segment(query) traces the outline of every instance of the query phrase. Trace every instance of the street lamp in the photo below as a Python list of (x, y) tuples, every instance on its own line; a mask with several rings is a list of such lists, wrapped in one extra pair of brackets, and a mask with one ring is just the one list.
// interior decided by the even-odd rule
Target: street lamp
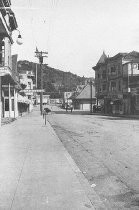
[(19, 33), (18, 38), (17, 36), (16, 42), (18, 45), (22, 45), (23, 44), (23, 40), (19, 30), (17, 29), (16, 29)]

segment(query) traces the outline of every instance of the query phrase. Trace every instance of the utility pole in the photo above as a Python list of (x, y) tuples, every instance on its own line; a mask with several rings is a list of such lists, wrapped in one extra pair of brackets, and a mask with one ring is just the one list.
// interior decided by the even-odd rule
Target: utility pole
[(90, 80), (90, 114), (92, 114), (92, 80)]
[(36, 90), (37, 88), (37, 62), (36, 64)]
[(36, 47), (36, 52), (35, 50), (36, 56), (39, 60), (40, 65), (41, 77), (41, 85), (40, 90), (41, 88), (40, 95), (40, 110), (42, 116), (43, 110), (43, 58), (45, 57), (49, 57), (45, 55), (49, 53), (48, 52), (44, 52), (40, 51), (40, 53)]

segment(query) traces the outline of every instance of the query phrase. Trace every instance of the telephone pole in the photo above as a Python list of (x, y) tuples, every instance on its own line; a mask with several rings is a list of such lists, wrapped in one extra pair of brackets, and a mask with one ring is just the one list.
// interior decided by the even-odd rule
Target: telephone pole
[(37, 47), (35, 52), (36, 56), (39, 60), (40, 65), (41, 77), (41, 85), (40, 90), (41, 88), (40, 95), (40, 110), (42, 116), (43, 110), (43, 59), (44, 57), (48, 57), (49, 56), (45, 55), (49, 53), (47, 52), (38, 51)]
[(90, 80), (90, 112), (92, 115), (92, 80)]

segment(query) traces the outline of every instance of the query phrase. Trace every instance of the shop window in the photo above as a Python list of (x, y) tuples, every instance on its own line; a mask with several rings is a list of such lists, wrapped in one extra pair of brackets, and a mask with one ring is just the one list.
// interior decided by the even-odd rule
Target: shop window
[(9, 99), (5, 99), (5, 111), (9, 111)]

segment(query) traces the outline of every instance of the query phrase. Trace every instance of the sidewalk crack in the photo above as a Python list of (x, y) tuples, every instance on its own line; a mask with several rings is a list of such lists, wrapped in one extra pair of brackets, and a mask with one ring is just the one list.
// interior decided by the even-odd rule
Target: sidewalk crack
[(24, 160), (22, 166), (19, 176), (17, 183), (17, 184), (13, 197), (10, 208), (10, 210), (12, 210), (13, 205), (15, 198), (15, 197), (18, 187), (21, 177), (25, 163), (27, 156), (27, 155), (29, 151), (30, 147), (28, 147), (26, 152)]

